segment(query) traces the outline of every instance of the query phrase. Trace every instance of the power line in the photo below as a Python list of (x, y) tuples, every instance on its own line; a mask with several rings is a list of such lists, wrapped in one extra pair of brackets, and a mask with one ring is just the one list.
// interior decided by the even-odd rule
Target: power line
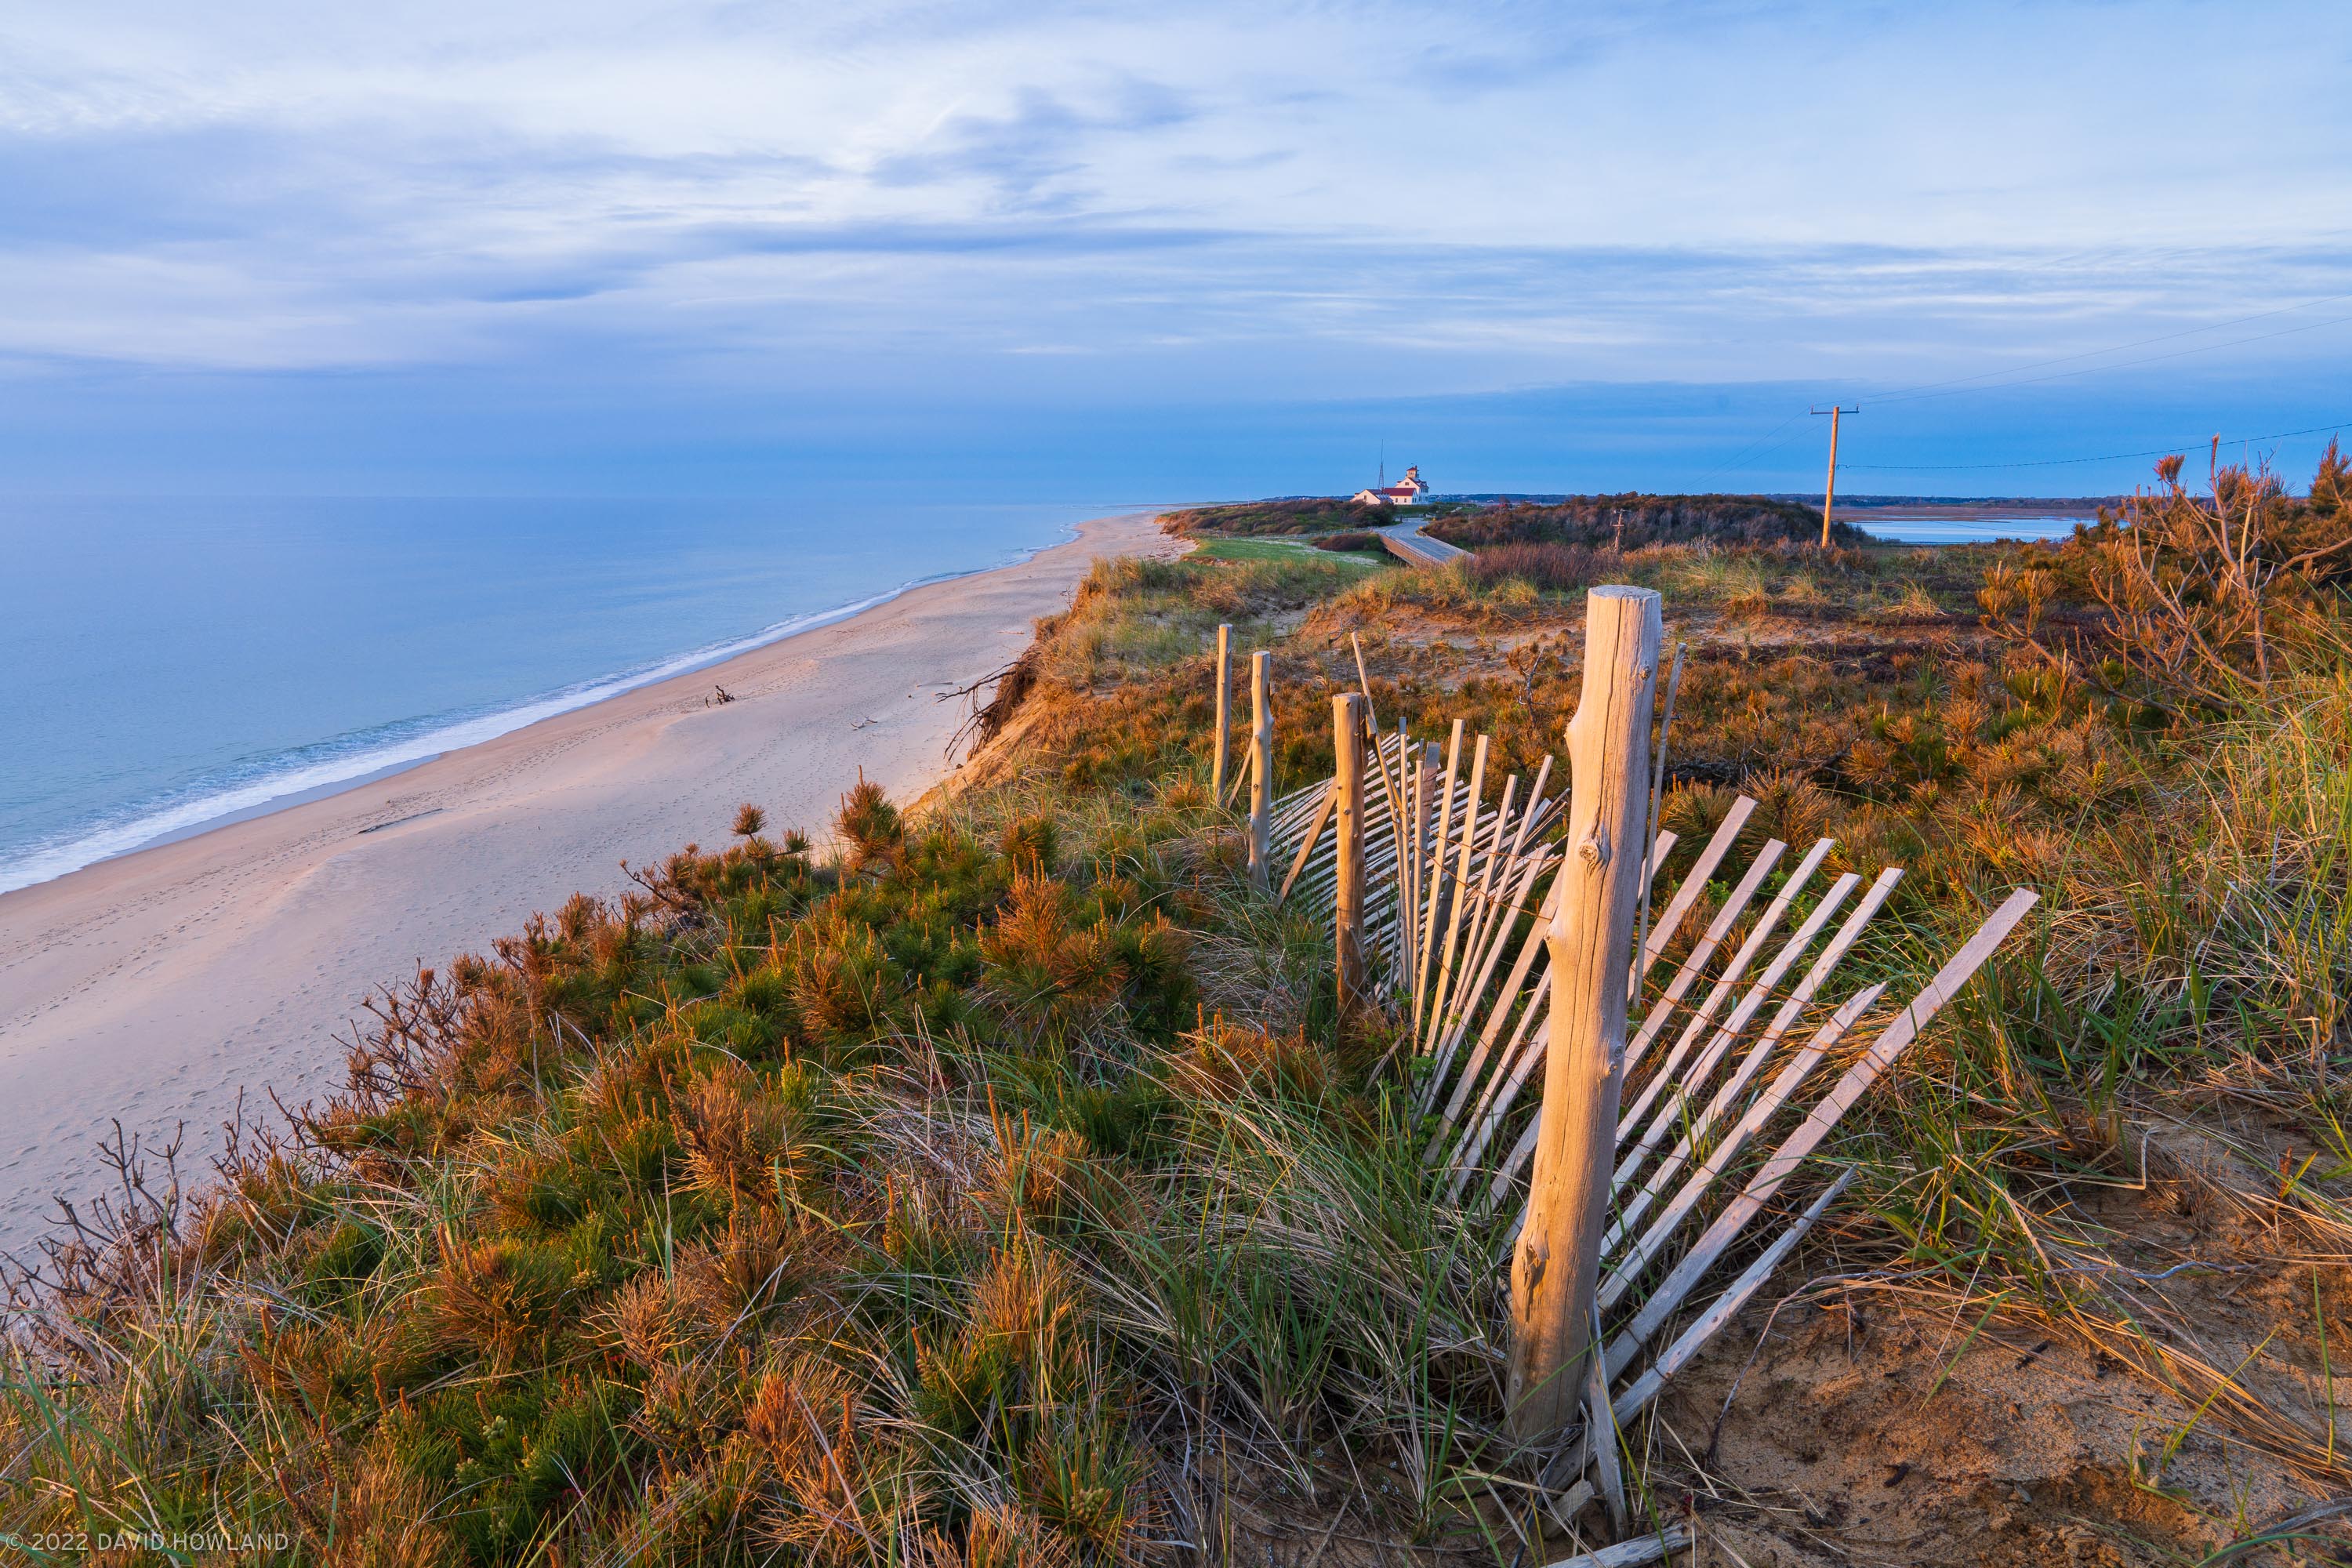
[[(2192, 440), (2139, 451), (2073, 458), (2040, 459), (2009, 462), (1928, 465), (1846, 463), (1847, 468), (1906, 472), (1941, 472), (1993, 469), (2007, 469), (2084, 464), (2173, 455), (2212, 439), (2202, 436)], [(2252, 443), (2340, 430), (2352, 419), (2344, 419), (2302, 429), (2260, 435), (2222, 437), (2224, 445)]]
[(1808, 416), (1804, 410), (1790, 416), (1733, 457), (1700, 476), (1701, 482), (1713, 478), (1717, 474), (1734, 469), (1749, 458), (1759, 453), (1766, 444), (1801, 419)]

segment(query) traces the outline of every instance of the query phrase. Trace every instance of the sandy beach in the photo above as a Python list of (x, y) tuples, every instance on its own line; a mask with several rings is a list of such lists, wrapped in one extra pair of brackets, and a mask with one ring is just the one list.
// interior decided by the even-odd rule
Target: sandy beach
[[(114, 1120), (153, 1139), (187, 1126), (184, 1169), (200, 1173), (242, 1090), (265, 1113), (267, 1087), (293, 1105), (340, 1085), (343, 1054), (335, 1040), (372, 989), (507, 934), (577, 890), (611, 894), (626, 885), (618, 862), (647, 863), (690, 842), (720, 843), (740, 804), (762, 805), (775, 831), (800, 825), (820, 837), (858, 769), (906, 801), (942, 775), (963, 704), (940, 699), (1014, 658), (1037, 617), (1059, 608), (1098, 556), (1181, 551), (1137, 513), (1085, 523), (1077, 538), (1018, 564), (919, 588), (854, 617), (463, 750), (366, 785), (119, 858), (0, 898), (0, 1250), (22, 1249), (55, 1212), (50, 1194), (90, 1193), (100, 1179), (91, 1151)], [(738, 700), (706, 704), (720, 684)]]

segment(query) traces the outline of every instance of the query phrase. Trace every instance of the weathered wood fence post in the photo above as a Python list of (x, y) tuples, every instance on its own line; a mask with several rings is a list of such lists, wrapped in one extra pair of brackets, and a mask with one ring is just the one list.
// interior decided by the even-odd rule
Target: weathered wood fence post
[(1273, 803), (1273, 760), (1274, 725), (1271, 700), (1270, 652), (1259, 651), (1253, 653), (1251, 673), (1252, 721), (1250, 754), (1251, 785), (1248, 839), (1248, 869), (1253, 885), (1261, 892), (1269, 891)]
[[(1415, 970), (1416, 924), (1424, 874), (1430, 811), (1433, 791), (1432, 748), (1414, 744), (1401, 733), (1400, 770), (1408, 772), (1409, 780), (1406, 847), (1395, 920), (1397, 933), (1396, 977), (1409, 991)], [(1418, 1014), (1416, 995), (1413, 1011)]]
[(1231, 659), (1231, 625), (1219, 624), (1215, 640), (1215, 673), (1216, 686), (1214, 704), (1215, 736), (1213, 754), (1212, 805), (1222, 806), (1228, 805), (1225, 798), (1229, 764), (1230, 739), (1230, 704), (1232, 682)]
[(1507, 1395), (1512, 1431), (1524, 1441), (1545, 1441), (1566, 1427), (1586, 1392), (1585, 1355), (1592, 1344), (1599, 1254), (1610, 1200), (1625, 1044), (1630, 956), (1644, 859), (1651, 724), (1662, 641), (1662, 607), (1656, 592), (1605, 585), (1588, 595), (1582, 690), (1566, 735), (1572, 785), (1556, 910), (1548, 942), (1553, 987), (1544, 1082), (1528, 1211), (1511, 1261), (1513, 1339)]
[(1438, 940), (1438, 921), (1442, 890), (1444, 883), (1444, 866), (1454, 815), (1456, 773), (1465, 721), (1454, 720), (1445, 752), (1444, 771), (1437, 795), (1438, 808), (1435, 836), (1423, 860), (1424, 886), (1417, 895), (1423, 901), (1420, 933), (1415, 953), (1412, 1022), (1417, 1032), (1421, 1026), (1429, 977), (1430, 958)]
[(1338, 1000), (1343, 1015), (1355, 1010), (1364, 993), (1362, 926), (1364, 907), (1364, 810), (1365, 806), (1364, 700), (1360, 693), (1344, 693), (1333, 697), (1333, 734), (1336, 758), (1335, 783), (1338, 803), (1334, 917)]

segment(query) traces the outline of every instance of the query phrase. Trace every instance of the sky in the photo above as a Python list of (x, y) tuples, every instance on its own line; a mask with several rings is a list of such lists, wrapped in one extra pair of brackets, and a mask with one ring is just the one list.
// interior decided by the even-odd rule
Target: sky
[(1780, 4), (1747, 0), (1584, 4), (854, 4), (390, 3), (0, 4), (0, 494), (934, 494), (965, 485), (1000, 499), (1120, 502), (1331, 491), (1419, 461), (1443, 492), (1819, 489), (1830, 402), (1843, 404), (1842, 491), (2087, 495), (2131, 486), (2162, 449), (2223, 435), (2299, 480), (2352, 401), (2352, 37), (2339, 4)]

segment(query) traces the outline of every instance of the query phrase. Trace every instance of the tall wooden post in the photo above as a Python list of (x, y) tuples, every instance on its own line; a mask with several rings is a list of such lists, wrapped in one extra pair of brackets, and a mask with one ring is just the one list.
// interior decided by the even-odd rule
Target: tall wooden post
[(1338, 803), (1334, 921), (1338, 996), (1342, 1014), (1354, 1011), (1364, 993), (1364, 967), (1362, 943), (1365, 787), (1364, 699), (1360, 693), (1344, 693), (1332, 698)]
[(1825, 486), (1822, 545), (1826, 549), (1831, 542), (1837, 452), (1842, 410), (1832, 406), (1828, 470)]
[(1251, 663), (1252, 723), (1250, 754), (1251, 780), (1248, 847), (1249, 872), (1252, 882), (1262, 893), (1270, 889), (1274, 726), (1271, 700), (1270, 652), (1255, 651)]
[(1662, 602), (1654, 591), (1604, 585), (1588, 595), (1582, 693), (1566, 735), (1572, 785), (1554, 919), (1548, 939), (1553, 988), (1544, 1084), (1528, 1210), (1512, 1260), (1512, 1344), (1507, 1395), (1513, 1435), (1528, 1441), (1545, 1441), (1567, 1426), (1586, 1390), (1585, 1355), (1591, 1346), (1600, 1246), (1609, 1205), (1623, 1063), (1630, 955), (1644, 859), (1651, 725), (1662, 639)]
[(1215, 735), (1213, 755), (1212, 796), (1213, 805), (1225, 805), (1225, 786), (1229, 770), (1231, 671), (1231, 625), (1222, 623), (1217, 628), (1215, 642), (1215, 689), (1214, 710)]

